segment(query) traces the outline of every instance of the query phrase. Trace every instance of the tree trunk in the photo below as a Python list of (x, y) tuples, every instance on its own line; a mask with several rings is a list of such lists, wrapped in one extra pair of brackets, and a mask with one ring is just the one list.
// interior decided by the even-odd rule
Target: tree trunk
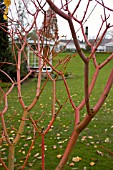
[(14, 144), (13, 144), (9, 146), (9, 154), (8, 167), (9, 170), (14, 170), (14, 152), (15, 148)]

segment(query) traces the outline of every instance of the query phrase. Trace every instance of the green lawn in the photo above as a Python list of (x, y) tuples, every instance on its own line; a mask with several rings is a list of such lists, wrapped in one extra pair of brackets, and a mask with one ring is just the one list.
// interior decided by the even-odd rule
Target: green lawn
[[(104, 150), (101, 146), (102, 146), (113, 152), (113, 90), (113, 86), (106, 101), (98, 113), (89, 125), (81, 134), (79, 138), (76, 146), (75, 146), (67, 164), (64, 169), (67, 170), (75, 169), (82, 170), (86, 168), (88, 170), (103, 170), (101, 169), (109, 170), (113, 170), (113, 155)], [(52, 127), (52, 128), (45, 138), (45, 164), (46, 170), (54, 170), (60, 159), (56, 156), (60, 154), (62, 155), (68, 142), (68, 140), (72, 132), (74, 123), (74, 112), (68, 100), (61, 110), (57, 117), (55, 122)], [(84, 94), (84, 89), (83, 84), (84, 80), (83, 76), (84, 66), (82, 60), (78, 56), (74, 56), (69, 62), (65, 71), (71, 74), (71, 77), (67, 81), (73, 101), (75, 102), (76, 106), (82, 101)], [(38, 120), (44, 112), (44, 115), (38, 125), (41, 131), (42, 128), (46, 129), (51, 118), (52, 94), (52, 82), (48, 81), (41, 96), (38, 101), (36, 106), (30, 111), (30, 115), (32, 116), (34, 120)], [(9, 107), (8, 111), (5, 116), (7, 128), (10, 135), (13, 139), (19, 126), (20, 119), (22, 114), (22, 110), (17, 98), (17, 88), (15, 87), (12, 92), (8, 97), (9, 103)], [(33, 126), (28, 118), (26, 122), (25, 131), (20, 141), (16, 147), (15, 162), (15, 170), (20, 169), (22, 164), (25, 159), (26, 154), (31, 143), (31, 139), (33, 138)], [(90, 98), (90, 101), (92, 108), (98, 100), (103, 90), (111, 69), (113, 68), (113, 59), (105, 68), (101, 69), (96, 85), (94, 89)], [(35, 140), (35, 144), (32, 150), (31, 155), (26, 166), (26, 170), (41, 170), (41, 139), (40, 137)], [(22, 86), (22, 95), (27, 106), (30, 104), (34, 97), (36, 92), (36, 85), (37, 79), (35, 78), (25, 82)], [(64, 84), (62, 80), (58, 80), (56, 84), (57, 99), (60, 104), (64, 104), (67, 98), (67, 95)], [(0, 146), (0, 155), (4, 160), (4, 162), (7, 162), (8, 153), (8, 149), (7, 145), (4, 140), (3, 146)], [(97, 54), (97, 59), (100, 64), (105, 59), (108, 54)], [(54, 65), (60, 60), (66, 56), (66, 53), (61, 53), (53, 62)], [(90, 68), (90, 83), (94, 71), (94, 67), (91, 61)], [(79, 156), (81, 159), (81, 161), (74, 163), (71, 158)], [(81, 112), (81, 121), (86, 113), (85, 107)], [(94, 166), (90, 166), (91, 161), (95, 163)], [(56, 112), (58, 109), (58, 104), (56, 104)], [(0, 165), (0, 170), (4, 169)], [(69, 165), (73, 162), (73, 166)], [(1, 105), (3, 100), (0, 100)], [(57, 68), (60, 69), (61, 65)], [(44, 81), (42, 81), (43, 86)], [(3, 89), (6, 90), (7, 88)]]

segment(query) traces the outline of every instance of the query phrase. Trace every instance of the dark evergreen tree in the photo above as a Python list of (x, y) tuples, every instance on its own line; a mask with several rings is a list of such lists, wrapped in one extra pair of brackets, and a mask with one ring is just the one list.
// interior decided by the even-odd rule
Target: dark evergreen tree
[[(7, 73), (7, 74), (13, 78), (15, 78), (16, 67), (14, 65), (14, 58), (13, 60), (11, 52), (10, 48), (11, 50), (9, 43), (7, 31), (8, 29), (7, 25), (8, 25), (6, 20), (4, 20), (3, 15), (5, 8), (5, 4), (4, 6), (3, 0), (0, 0), (0, 41), (1, 39), (0, 43), (1, 41), (0, 46), (0, 69)], [(9, 81), (9, 79), (6, 75), (1, 72), (0, 73), (0, 80), (5, 81)], [(13, 64), (13, 65), (11, 64), (12, 62)]]
[[(9, 38), (7, 33), (8, 29), (8, 21), (3, 18), (4, 13), (5, 9), (5, 4), (4, 6), (3, 0), (0, 0), (0, 37), (1, 41), (0, 46), (0, 69), (7, 73), (13, 80), (15, 80), (17, 79), (16, 68), (16, 59), (17, 61), (16, 57), (15, 60), (11, 50), (11, 46), (12, 44), (10, 40), (9, 42)], [(21, 67), (21, 78), (22, 78), (26, 75), (27, 71), (27, 66), (26, 62), (24, 58), (24, 56), (22, 53), (21, 62), (22, 62)], [(24, 16), (23, 12), (23, 8), (21, 8), (21, 3), (19, 3), (19, 7), (18, 8), (20, 9), (18, 9), (21, 14), (22, 15), (18, 15), (22, 17), (18, 18), (20, 23), (21, 29), (17, 24), (17, 28), (21, 31), (19, 32), (22, 32), (23, 22)], [(0, 72), (0, 80), (5, 81), (9, 81), (9, 79), (4, 73)], [(18, 52), (16, 48), (15, 51), (16, 56), (18, 56)], [(19, 42), (18, 41), (18, 37), (17, 40), (15, 39), (18, 45), (20, 46)]]

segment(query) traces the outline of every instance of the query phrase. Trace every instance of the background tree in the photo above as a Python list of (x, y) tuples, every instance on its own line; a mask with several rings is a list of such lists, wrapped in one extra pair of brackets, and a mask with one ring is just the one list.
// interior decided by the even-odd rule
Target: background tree
[[(29, 25), (28, 17), (27, 12), (27, 10), (25, 9), (29, 7), (30, 3), (30, 1), (28, 0), (26, 0), (25, 5), (24, 5), (22, 0), (18, 0), (17, 4), (16, 2), (17, 8), (17, 16), (16, 16), (18, 21), (20, 22), (16, 22), (16, 29), (20, 29), (18, 30), (22, 32), (23, 30), (23, 34), (24, 33), (23, 29), (27, 26)], [(26, 6), (26, 8), (24, 7)]]
[(59, 40), (57, 39), (59, 38), (58, 35), (58, 26), (56, 13), (50, 8), (49, 7), (47, 11), (45, 11), (44, 20), (42, 24), (43, 32), (42, 33), (44, 37), (45, 38), (51, 41), (53, 40), (54, 42)]
[[(0, 59), (0, 65), (1, 69), (7, 73), (13, 80), (15, 80), (17, 79), (16, 72), (16, 58), (12, 57), (12, 51), (11, 52), (12, 44), (10, 40), (9, 41), (8, 30), (8, 25), (11, 25), (8, 22), (7, 17), (5, 21), (4, 16), (4, 12), (6, 8), (4, 2), (3, 4), (3, 0), (1, 0), (1, 12), (0, 14), (1, 20), (0, 19), (1, 26), (0, 30), (1, 34), (1, 38), (2, 42), (0, 45), (1, 52)], [(16, 16), (14, 17), (17, 17), (19, 22), (15, 22), (13, 28), (15, 28), (15, 32), (21, 32), (21, 36), (23, 36), (22, 32), (24, 32), (23, 29), (28, 23), (27, 21), (26, 10), (23, 8), (25, 8), (21, 0), (19, 0), (17, 4), (16, 2), (16, 7), (18, 11)], [(22, 63), (21, 68), (21, 77), (24, 77), (26, 75), (27, 71), (27, 66), (25, 60), (23, 58), (23, 53), (21, 59)], [(3, 81), (9, 81), (9, 78), (6, 76), (5, 76), (3, 72), (0, 75), (0, 79)], [(18, 38), (17, 33), (15, 38), (17, 44), (20, 45), (21, 43), (19, 39)], [(15, 54), (16, 56), (17, 54), (17, 50), (13, 51)], [(27, 6), (29, 3), (29, 1), (26, 1)], [(4, 31), (5, 30), (7, 31)]]
[[(3, 17), (5, 9), (6, 8), (3, 2), (3, 0), (1, 0), (0, 3), (0, 36), (1, 40), (0, 47), (0, 69), (1, 69), (7, 73), (7, 74), (13, 78), (15, 78), (15, 72), (16, 72), (14, 64), (12, 67), (10, 64), (7, 63), (14, 63), (14, 58), (12, 56), (11, 49), (11, 45), (9, 41), (8, 32), (7, 34), (8, 29), (7, 26), (8, 24), (6, 20), (5, 21)], [(9, 81), (9, 80), (2, 72), (0, 75), (0, 80), (5, 81)]]
[[(17, 4), (16, 2), (17, 9), (16, 18), (17, 16), (17, 21), (15, 27), (15, 32), (21, 32), (21, 36), (24, 36), (24, 31), (25, 27), (29, 25), (28, 17), (26, 8), (30, 7), (29, 6), (30, 1), (28, 0), (26, 0), (24, 3), (26, 4), (23, 4), (23, 1), (22, 0), (18, 0)], [(21, 77), (24, 77), (27, 73), (27, 64), (24, 58), (23, 52), (21, 55), (22, 55), (21, 58), (22, 63), (21, 66)], [(18, 37), (18, 35), (17, 33), (15, 38), (16, 40), (18, 45), (21, 46), (23, 40)], [(25, 51), (27, 50), (25, 47)]]

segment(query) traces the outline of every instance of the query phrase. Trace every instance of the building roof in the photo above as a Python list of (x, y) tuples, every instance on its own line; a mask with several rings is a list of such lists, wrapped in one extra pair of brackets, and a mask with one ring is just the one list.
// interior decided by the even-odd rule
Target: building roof
[(113, 46), (113, 40), (110, 42), (105, 44), (105, 46)]
[[(107, 43), (108, 43), (112, 40), (111, 39), (107, 39), (106, 38), (102, 39), (102, 41), (100, 45), (103, 46)], [(95, 43), (95, 39), (89, 39), (90, 43)]]
[[(62, 39), (59, 41), (66, 44), (71, 43), (69, 44), (74, 44), (74, 41), (71, 39)], [(84, 42), (79, 40), (79, 43), (83, 43), (84, 45)]]
[[(45, 39), (43, 43), (49, 45), (53, 46), (55, 43), (54, 41), (47, 41), (49, 40), (46, 41)], [(34, 44), (34, 43), (38, 44), (38, 41), (36, 40), (37, 41), (29, 39), (27, 40), (29, 44)], [(40, 40), (40, 45), (42, 43)]]

